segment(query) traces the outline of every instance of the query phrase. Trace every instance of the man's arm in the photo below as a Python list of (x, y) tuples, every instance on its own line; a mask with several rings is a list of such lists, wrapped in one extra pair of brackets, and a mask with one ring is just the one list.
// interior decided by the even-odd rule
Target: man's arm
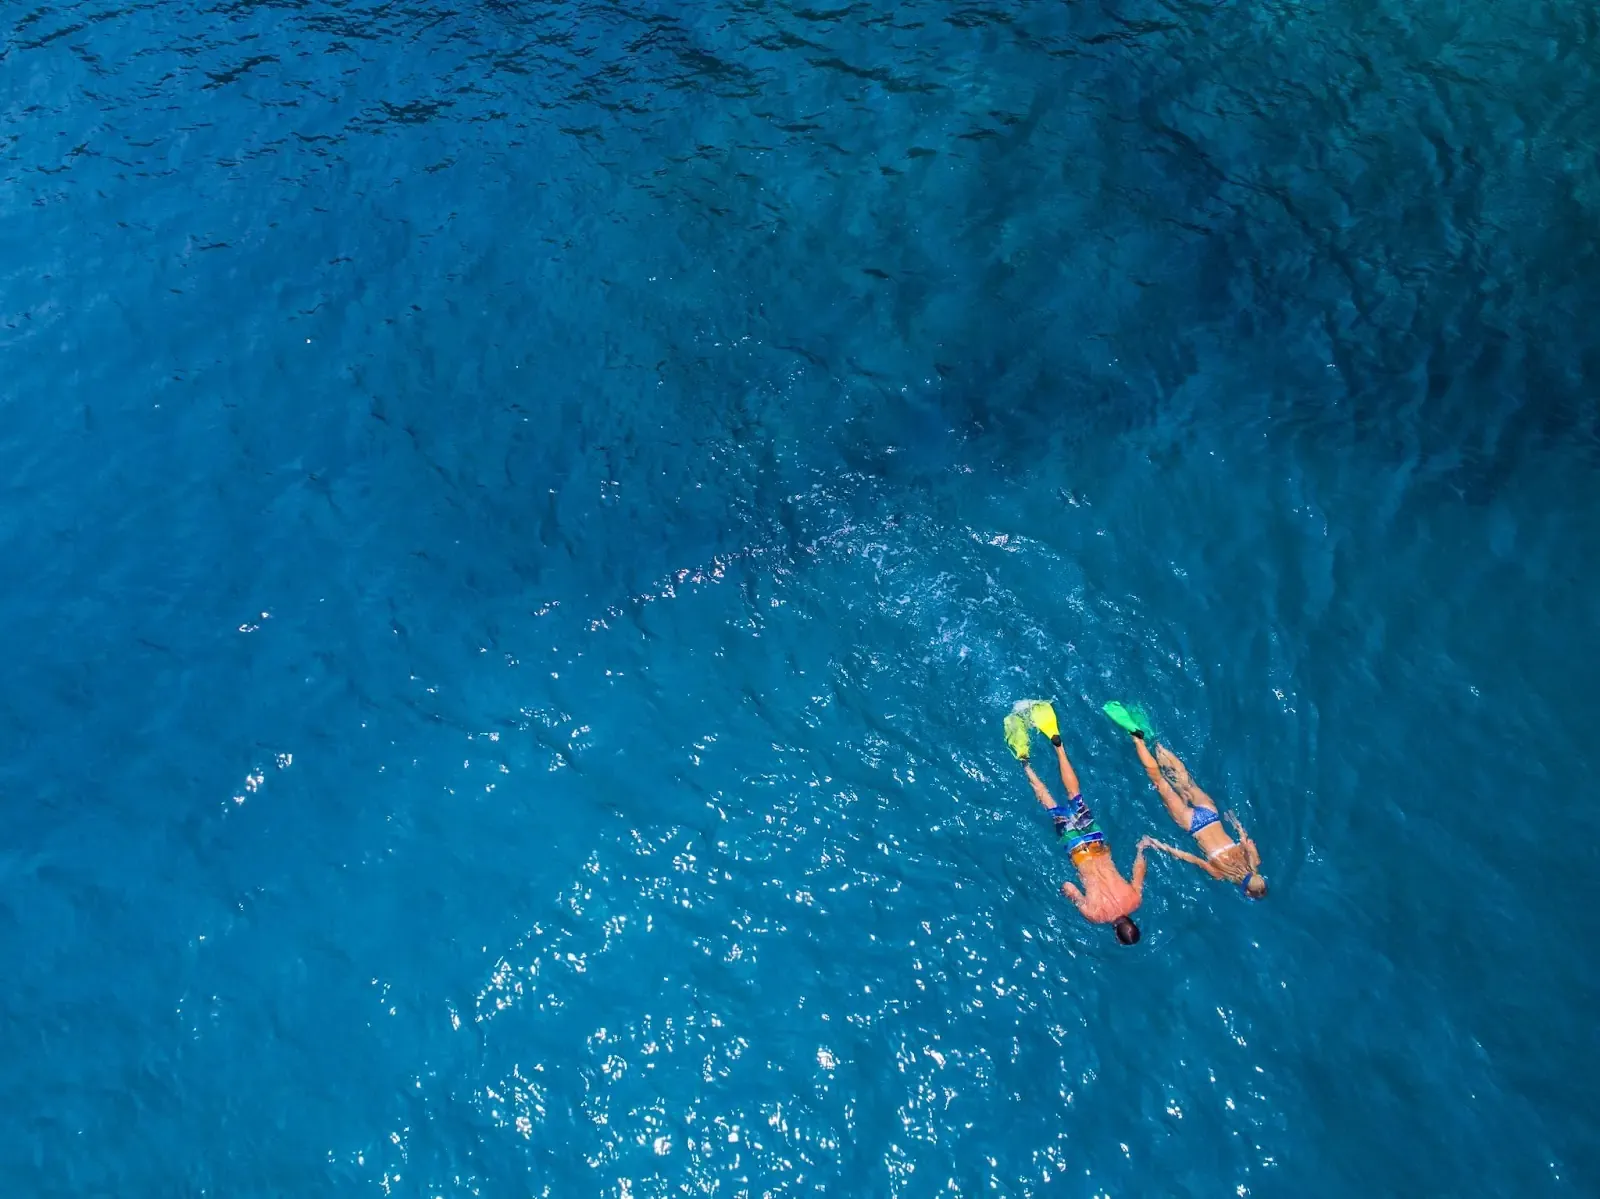
[(1131, 884), (1136, 892), (1142, 897), (1142, 893), (1147, 871), (1147, 862), (1144, 856), (1146, 846), (1145, 841), (1141, 840), (1136, 849), (1136, 855), (1131, 874)]
[(1085, 896), (1075, 885), (1070, 882), (1064, 882), (1061, 888), (1062, 894), (1070, 900), (1077, 906), (1081, 907), (1085, 900)]
[[(1146, 847), (1158, 849), (1171, 856), (1199, 867), (1215, 878), (1220, 876), (1209, 861), (1148, 836), (1139, 841), (1138, 849), (1141, 853)], [(1139, 860), (1136, 859), (1135, 869), (1139, 869)]]

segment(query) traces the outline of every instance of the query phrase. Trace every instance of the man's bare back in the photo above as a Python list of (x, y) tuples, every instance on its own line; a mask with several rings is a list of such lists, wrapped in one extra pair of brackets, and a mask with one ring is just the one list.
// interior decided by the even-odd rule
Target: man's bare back
[(1083, 885), (1081, 889), (1070, 882), (1062, 883), (1062, 893), (1075, 904), (1086, 919), (1098, 923), (1115, 923), (1137, 909), (1142, 902), (1142, 890), (1145, 862), (1141, 851), (1137, 854), (1133, 873), (1136, 882), (1131, 883), (1122, 876), (1113, 863), (1110, 853), (1106, 852), (1082, 860), (1074, 859)]

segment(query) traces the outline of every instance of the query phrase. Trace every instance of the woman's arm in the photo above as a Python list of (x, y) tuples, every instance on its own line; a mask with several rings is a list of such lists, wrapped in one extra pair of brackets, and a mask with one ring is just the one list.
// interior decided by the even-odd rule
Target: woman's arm
[(1171, 856), (1199, 867), (1214, 878), (1221, 877), (1209, 861), (1148, 836), (1145, 836), (1138, 844), (1138, 849), (1151, 848), (1158, 849)]
[(1252, 870), (1258, 869), (1261, 861), (1260, 856), (1254, 841), (1250, 837), (1235, 813), (1231, 810), (1223, 815), (1234, 831), (1239, 843), (1246, 849), (1248, 859)]

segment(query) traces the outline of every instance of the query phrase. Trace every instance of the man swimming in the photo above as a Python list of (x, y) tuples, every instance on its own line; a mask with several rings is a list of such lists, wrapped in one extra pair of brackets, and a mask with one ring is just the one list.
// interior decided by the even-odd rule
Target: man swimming
[[(1147, 865), (1142, 842), (1135, 855), (1131, 882), (1123, 878), (1115, 866), (1104, 834), (1081, 796), (1079, 782), (1063, 748), (1055, 712), (1049, 703), (1022, 701), (1004, 723), (1007, 744), (1023, 766), (1036, 797), (1053, 818), (1056, 835), (1079, 872), (1082, 888), (1066, 881), (1060, 889), (1090, 922), (1112, 924), (1120, 944), (1133, 945), (1140, 939), (1140, 931), (1129, 915), (1140, 906)], [(1067, 805), (1059, 807), (1029, 761), (1029, 723), (1047, 736), (1055, 748), (1062, 782), (1069, 798)]]
[[(1175, 822), (1190, 834), (1205, 854), (1204, 859), (1147, 836), (1141, 840), (1140, 847), (1152, 847), (1197, 866), (1214, 878), (1238, 884), (1246, 896), (1258, 900), (1267, 894), (1267, 882), (1259, 872), (1261, 860), (1255, 844), (1232, 811), (1220, 818), (1216, 803), (1194, 783), (1182, 761), (1164, 746), (1156, 745), (1153, 755), (1148, 743), (1152, 734), (1147, 720), (1139, 709), (1112, 702), (1104, 707), (1109, 717), (1130, 733), (1139, 758)], [(1221, 819), (1226, 819), (1240, 838), (1236, 843), (1223, 828)]]

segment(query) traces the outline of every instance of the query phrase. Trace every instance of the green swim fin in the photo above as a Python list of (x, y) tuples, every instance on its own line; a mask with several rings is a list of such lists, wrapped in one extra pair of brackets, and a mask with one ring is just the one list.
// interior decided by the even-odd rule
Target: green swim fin
[(1121, 702), (1113, 701), (1105, 704), (1103, 709), (1106, 715), (1127, 732), (1142, 734), (1147, 741), (1154, 741), (1156, 734), (1144, 710), (1137, 705), (1125, 705)]
[(1059, 738), (1059, 726), (1054, 707), (1048, 701), (1035, 701), (1030, 708), (1028, 717), (1033, 726), (1055, 743)]
[(1022, 717), (1013, 712), (1005, 718), (1003, 725), (1006, 743), (1019, 761), (1027, 762), (1029, 758), (1030, 744), (1028, 728)]

